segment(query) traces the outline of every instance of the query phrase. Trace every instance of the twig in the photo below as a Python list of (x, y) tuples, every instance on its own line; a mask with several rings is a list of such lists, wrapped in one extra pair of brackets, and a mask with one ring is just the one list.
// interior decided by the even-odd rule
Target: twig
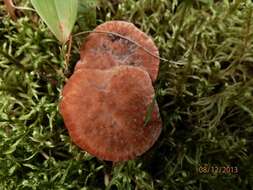
[(127, 40), (132, 43), (134, 44), (145, 51), (152, 56), (163, 61), (168, 62), (170, 61), (166, 59), (161, 57), (154, 54), (144, 47), (135, 41), (130, 39), (131, 38), (128, 38), (118, 33), (105, 31), (84, 31), (73, 35), (73, 37), (76, 37), (84, 34), (91, 33), (96, 33), (109, 34), (114, 35), (123, 39)]
[(12, 0), (4, 0), (4, 3), (6, 7), (6, 10), (9, 14), (13, 20), (16, 20), (17, 16), (16, 18), (15, 10)]
[(36, 12), (36, 10), (32, 8), (26, 7), (13, 6), (15, 7), (13, 8), (20, 10), (24, 10)]
[(68, 48), (66, 57), (66, 61), (67, 65), (69, 64), (70, 56), (72, 45), (72, 35), (70, 35), (68, 42)]

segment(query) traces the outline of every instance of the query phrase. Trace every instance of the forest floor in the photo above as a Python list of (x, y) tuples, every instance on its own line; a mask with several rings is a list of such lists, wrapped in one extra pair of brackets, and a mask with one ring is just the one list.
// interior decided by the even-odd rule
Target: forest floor
[[(141, 0), (107, 1), (100, 0), (96, 8), (95, 23), (87, 19), (85, 28), (92, 30), (95, 26), (108, 20), (123, 20), (130, 21), (153, 38), (159, 49), (160, 56), (169, 61), (161, 60), (159, 75), (155, 85), (156, 93), (163, 124), (162, 134), (151, 150), (136, 159), (112, 166), (110, 162), (101, 161), (82, 150), (72, 143), (59, 113), (58, 106), (61, 91), (67, 78), (72, 74), (74, 66), (79, 58), (79, 47), (84, 37), (75, 38), (68, 67), (66, 67), (66, 47), (60, 44), (41, 20), (33, 13), (23, 11), (16, 21), (11, 20), (5, 11), (3, 5), (0, 5), (0, 190), (41, 189), (63, 190), (67, 189), (90, 190), (103, 189), (136, 190), (183, 189), (190, 190), (201, 189), (244, 190), (253, 188), (253, 3), (249, 0), (220, 1), (204, 0), (188, 1), (170, 0)], [(73, 32), (81, 32), (77, 23)]]

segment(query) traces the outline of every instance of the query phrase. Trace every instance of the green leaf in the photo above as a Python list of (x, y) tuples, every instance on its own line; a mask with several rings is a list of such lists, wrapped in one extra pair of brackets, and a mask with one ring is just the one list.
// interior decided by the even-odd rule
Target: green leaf
[(146, 127), (151, 120), (152, 119), (152, 115), (153, 111), (156, 101), (156, 96), (154, 96), (151, 103), (149, 104), (147, 110), (144, 122), (144, 127)]
[(76, 20), (78, 9), (78, 0), (63, 0), (65, 1), (59, 0), (31, 0), (31, 2), (33, 6), (42, 19), (60, 42), (65, 43), (68, 39), (73, 27)]

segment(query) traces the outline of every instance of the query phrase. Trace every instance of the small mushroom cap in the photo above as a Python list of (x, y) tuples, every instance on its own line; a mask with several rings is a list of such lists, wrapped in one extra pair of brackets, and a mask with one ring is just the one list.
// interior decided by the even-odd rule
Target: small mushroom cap
[[(158, 50), (151, 38), (143, 32), (136, 27), (131, 23), (123, 21), (108, 21), (96, 27), (95, 32), (90, 34), (80, 50), (81, 60), (76, 66), (76, 70), (83, 68), (107, 69), (117, 65), (130, 65), (140, 67), (146, 70), (149, 74), (152, 80), (155, 81), (157, 77), (159, 66), (159, 60), (156, 56), (160, 56)], [(125, 39), (120, 37), (109, 33), (95, 33), (100, 31), (111, 32), (119, 34), (131, 40), (132, 41)], [(141, 48), (131, 41), (137, 42), (136, 43), (142, 46)], [(143, 48), (149, 51), (151, 54), (144, 50)], [(150, 55), (152, 54), (155, 56)]]
[(139, 68), (128, 66), (117, 66), (107, 70), (85, 69), (84, 68), (77, 71), (71, 77), (65, 86), (62, 93), (63, 97), (60, 104), (60, 111), (64, 119), (65, 124), (74, 143), (91, 154), (103, 160), (120, 161), (132, 159), (148, 150), (155, 142), (159, 136), (161, 131), (161, 122), (157, 105), (155, 104), (150, 121), (147, 126), (143, 126), (147, 110), (152, 100), (154, 93), (151, 80), (147, 72)]

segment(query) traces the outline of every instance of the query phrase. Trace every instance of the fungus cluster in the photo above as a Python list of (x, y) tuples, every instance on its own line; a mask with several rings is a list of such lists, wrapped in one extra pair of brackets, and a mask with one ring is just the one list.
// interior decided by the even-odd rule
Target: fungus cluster
[[(154, 95), (154, 91), (152, 83), (156, 79), (160, 60), (150, 54), (158, 55), (158, 51), (155, 45), (151, 39), (132, 24), (124, 21), (111, 21), (100, 25), (90, 34), (80, 50), (80, 60), (76, 65), (74, 73), (67, 82), (62, 92), (62, 99), (60, 103), (60, 111), (73, 142), (86, 151), (100, 159), (112, 161), (120, 161), (132, 159), (142, 154), (150, 148), (158, 138), (160, 134), (162, 125), (160, 120), (158, 107), (156, 103), (153, 109), (150, 120), (147, 125), (144, 125), (148, 107), (152, 103)], [(145, 47), (145, 51), (142, 47)]]

